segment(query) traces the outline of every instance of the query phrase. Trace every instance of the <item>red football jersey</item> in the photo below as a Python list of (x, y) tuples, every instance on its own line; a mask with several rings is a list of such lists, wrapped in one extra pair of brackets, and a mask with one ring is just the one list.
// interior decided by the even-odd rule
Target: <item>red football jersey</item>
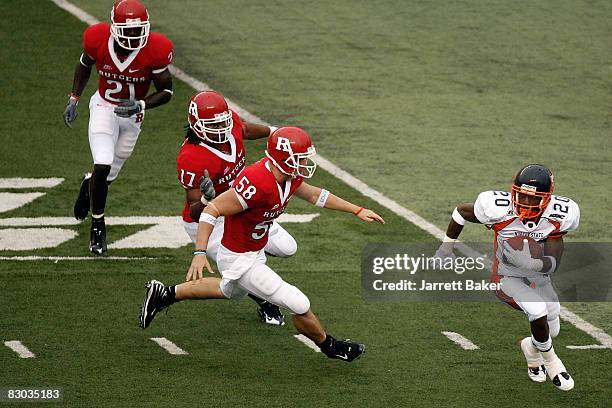
[(172, 62), (173, 50), (172, 42), (163, 35), (155, 32), (150, 32), (146, 46), (139, 50), (132, 51), (126, 58), (115, 53), (114, 40), (110, 32), (110, 25), (106, 23), (99, 23), (89, 27), (84, 31), (83, 40), (83, 48), (88, 55), (95, 60), (99, 78), (98, 92), (106, 101), (116, 104), (122, 99), (144, 99), (148, 93), (153, 73), (160, 73)]
[(270, 170), (271, 162), (265, 158), (245, 168), (238, 176), (232, 186), (246, 210), (237, 214), (225, 217), (224, 230), (222, 245), (231, 251), (239, 253), (253, 251), (258, 251), (264, 248), (268, 241), (268, 231), (274, 220), (283, 213), (291, 197), (295, 191), (303, 182), (303, 178), (291, 179), (280, 185)]
[[(178, 177), (179, 181), (185, 189), (199, 189), (199, 180), (203, 176), (204, 170), (208, 170), (209, 176), (213, 182), (216, 194), (218, 195), (229, 189), (234, 179), (244, 169), (246, 157), (243, 142), (243, 134), (244, 130), (243, 123), (238, 115), (232, 111), (233, 124), (232, 135), (227, 143), (223, 144), (217, 148), (203, 142), (196, 145), (185, 141), (180, 149), (176, 160)], [(185, 222), (194, 222), (189, 213), (189, 206), (186, 200), (182, 215)]]

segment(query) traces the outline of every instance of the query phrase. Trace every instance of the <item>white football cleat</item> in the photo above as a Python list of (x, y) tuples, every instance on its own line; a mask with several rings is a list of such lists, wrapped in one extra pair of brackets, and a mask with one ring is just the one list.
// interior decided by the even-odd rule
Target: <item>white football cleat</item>
[(563, 364), (561, 360), (558, 357), (551, 362), (545, 363), (546, 371), (549, 377), (557, 388), (564, 391), (568, 391), (574, 388), (574, 380), (567, 371)]
[(521, 350), (522, 350), (527, 362), (528, 368), (527, 372), (530, 379), (535, 382), (541, 383), (546, 381), (546, 371), (544, 365), (544, 361), (540, 353), (534, 345), (532, 344), (531, 337), (526, 337), (520, 342)]

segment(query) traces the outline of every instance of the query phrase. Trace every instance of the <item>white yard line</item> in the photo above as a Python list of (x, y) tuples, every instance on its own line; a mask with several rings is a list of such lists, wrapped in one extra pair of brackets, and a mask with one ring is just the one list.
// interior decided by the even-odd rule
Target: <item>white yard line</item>
[[(599, 341), (604, 348), (612, 349), (612, 337), (604, 331), (581, 318), (581, 317), (567, 309), (567, 308), (561, 305), (560, 317), (566, 321), (570, 323), (579, 329), (587, 333), (595, 339)], [(578, 346), (568, 346), (568, 348), (578, 348)]]
[(163, 337), (159, 338), (149, 338), (156, 343), (161, 347), (166, 350), (169, 354), (174, 355), (188, 355), (188, 353), (169, 340)]
[(455, 343), (465, 350), (476, 350), (480, 348), (468, 339), (456, 332), (445, 331), (440, 332), (445, 335), (448, 339)]
[[(383, 206), (440, 240), (444, 237), (445, 233), (439, 228), (412, 211), (408, 209), (369, 186), (365, 183), (335, 165), (324, 157), (317, 155), (317, 162), (320, 167), (351, 186), (364, 195), (376, 201)], [(601, 341), (597, 336), (601, 337), (601, 333), (610, 338), (607, 334), (600, 329), (588, 323), (562, 306), (562, 318), (595, 338)], [(65, 0), (51, 0), (57, 5), (87, 24), (93, 24), (99, 22), (94, 17)], [(208, 85), (194, 78), (177, 67), (172, 66), (171, 71), (175, 77), (182, 80), (196, 90), (211, 89)], [(228, 100), (233, 110), (248, 121), (266, 124), (266, 122), (232, 102)], [(457, 249), (469, 256), (475, 252), (470, 248), (462, 244)], [(572, 318), (565, 311), (578, 318), (581, 322)], [(581, 324), (582, 321), (589, 325)]]
[(321, 352), (320, 349), (313, 341), (301, 334), (294, 335), (294, 339), (295, 338), (302, 343), (308, 347), (316, 352)]
[(565, 346), (569, 349), (585, 350), (588, 349), (609, 349), (610, 347), (604, 345), (598, 344), (594, 344), (592, 345), (578, 345), (580, 346), (575, 345), (571, 345)]
[(88, 257), (82, 257), (77, 256), (73, 257), (51, 256), (4, 256), (0, 257), (0, 260), (5, 261), (40, 261), (45, 260), (57, 262), (62, 261), (85, 261), (108, 260), (154, 260), (163, 259), (165, 258), (145, 257), (132, 257), (110, 256), (93, 256)]
[(52, 188), (62, 183), (65, 180), (62, 178), (0, 178), (0, 188), (5, 189), (14, 189), (37, 188)]
[(6, 341), (5, 340), (4, 345), (9, 348), (17, 354), (21, 358), (35, 358), (35, 356), (26, 346), (21, 343), (21, 341), (15, 340), (11, 341)]

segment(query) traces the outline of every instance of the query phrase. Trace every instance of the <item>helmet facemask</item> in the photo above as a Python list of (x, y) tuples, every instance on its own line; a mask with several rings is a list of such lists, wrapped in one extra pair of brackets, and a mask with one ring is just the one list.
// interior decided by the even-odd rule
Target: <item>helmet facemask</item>
[(289, 152), (289, 157), (285, 159), (282, 163), (278, 164), (271, 155), (266, 151), (267, 156), (281, 172), (294, 178), (302, 177), (303, 178), (310, 178), (314, 175), (317, 166), (316, 162), (312, 159), (316, 154), (316, 150), (314, 146), (309, 146), (306, 152), (298, 153)]
[(147, 16), (147, 20), (143, 21), (139, 18), (133, 19), (126, 19), (126, 22), (115, 22), (114, 9), (111, 12), (111, 34), (121, 47), (131, 51), (143, 48), (147, 44), (150, 28), (150, 23)]
[(521, 221), (537, 218), (543, 213), (550, 202), (552, 194), (551, 192), (537, 192), (535, 187), (524, 184), (520, 186), (514, 184), (512, 187), (512, 202), (515, 214), (518, 216)]
[[(214, 143), (218, 144), (228, 142), (233, 126), (232, 112), (229, 110), (215, 115), (214, 118), (202, 119), (198, 118), (197, 105), (194, 104), (195, 108), (190, 112), (193, 117), (197, 119), (193, 124), (191, 119), (189, 122), (189, 127), (195, 132), (197, 136), (209, 143)], [(208, 134), (217, 135), (216, 139), (209, 137)]]

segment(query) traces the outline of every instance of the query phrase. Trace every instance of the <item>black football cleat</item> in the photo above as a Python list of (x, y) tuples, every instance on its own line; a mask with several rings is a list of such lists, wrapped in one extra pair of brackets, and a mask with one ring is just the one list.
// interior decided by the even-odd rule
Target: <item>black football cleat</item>
[(82, 179), (80, 188), (79, 193), (74, 205), (74, 215), (77, 220), (84, 220), (87, 216), (89, 212), (90, 206), (89, 186), (89, 182), (91, 178), (92, 173), (85, 173)]
[(360, 343), (352, 342), (348, 339), (344, 340), (337, 340), (332, 337), (332, 342), (330, 347), (326, 350), (322, 349), (320, 350), (328, 357), (334, 359), (340, 359), (345, 361), (350, 362), (361, 357), (361, 356), (365, 351), (365, 345)]
[(258, 315), (261, 321), (265, 323), (270, 325), (281, 326), (285, 325), (284, 315), (282, 313), (279, 307), (269, 302), (265, 302), (260, 304), (257, 310)]
[(151, 323), (158, 312), (168, 307), (173, 303), (167, 289), (163, 283), (156, 280), (151, 280), (145, 284), (146, 291), (144, 301), (140, 310), (139, 321), (140, 328), (146, 329)]
[(90, 250), (93, 254), (100, 255), (104, 254), (107, 250), (106, 235), (106, 229), (105, 225), (104, 218), (99, 219), (92, 219), (92, 222), (90, 232)]

